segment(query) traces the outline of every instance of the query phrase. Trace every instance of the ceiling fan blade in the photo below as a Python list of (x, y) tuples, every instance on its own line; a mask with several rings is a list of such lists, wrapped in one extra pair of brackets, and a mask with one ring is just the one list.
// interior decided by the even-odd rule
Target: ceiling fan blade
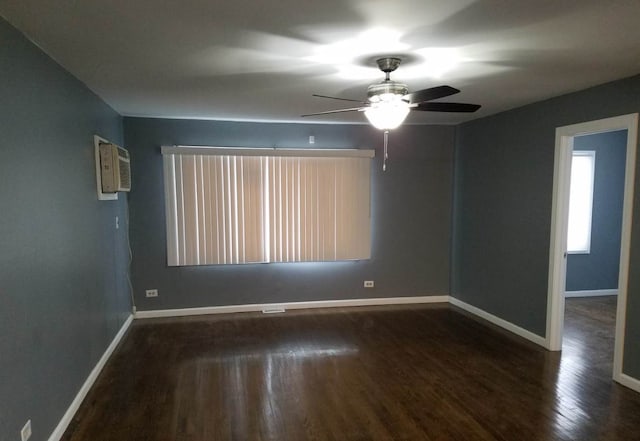
[(411, 109), (414, 110), (425, 111), (446, 112), (460, 112), (469, 113), (477, 111), (481, 106), (481, 105), (465, 103), (436, 102), (435, 102), (427, 102), (425, 103), (421, 103)]
[(350, 108), (333, 110), (327, 111), (308, 114), (301, 115), (301, 117), (330, 114), (336, 113), (340, 113), (356, 111), (360, 111), (365, 109), (365, 107), (356, 107), (354, 108)]
[(413, 104), (416, 103), (421, 103), (432, 100), (449, 96), (456, 94), (461, 91), (450, 86), (442, 85), (444, 86), (439, 86), (421, 90), (405, 95), (403, 98)]
[(365, 102), (358, 100), (344, 98), (328, 96), (316, 94), (312, 94), (312, 96), (316, 97), (325, 98), (331, 99), (344, 101), (355, 102), (364, 104)]

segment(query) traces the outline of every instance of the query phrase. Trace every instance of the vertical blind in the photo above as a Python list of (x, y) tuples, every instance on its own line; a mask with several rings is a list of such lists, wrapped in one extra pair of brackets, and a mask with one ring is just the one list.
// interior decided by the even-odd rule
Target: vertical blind
[(297, 262), (366, 259), (370, 257), (370, 177), (372, 150), (282, 150), (176, 147), (163, 147), (168, 265), (173, 266), (270, 262)]

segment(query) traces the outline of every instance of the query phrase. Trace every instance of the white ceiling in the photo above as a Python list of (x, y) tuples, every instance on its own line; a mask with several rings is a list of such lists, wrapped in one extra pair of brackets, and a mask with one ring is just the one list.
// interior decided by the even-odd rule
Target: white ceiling
[(367, 85), (384, 78), (374, 62), (381, 55), (398, 55), (405, 60), (391, 78), (406, 83), (412, 91), (443, 84), (463, 90), (460, 94), (442, 100), (482, 104), (483, 108), (475, 114), (412, 112), (408, 122), (453, 124), (640, 73), (640, 0), (629, 0), (166, 0), (0, 0), (0, 13), (122, 115), (239, 120), (325, 122), (365, 122), (361, 112), (301, 119), (300, 114), (346, 107), (342, 102), (311, 97), (314, 93), (364, 100)]

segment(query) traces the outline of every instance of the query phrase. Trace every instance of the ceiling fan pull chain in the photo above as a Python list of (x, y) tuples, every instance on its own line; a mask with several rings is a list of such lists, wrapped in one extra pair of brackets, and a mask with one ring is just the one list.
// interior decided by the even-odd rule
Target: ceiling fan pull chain
[(386, 164), (388, 157), (388, 138), (389, 130), (385, 130), (384, 133), (384, 148), (383, 167), (383, 171), (386, 171)]

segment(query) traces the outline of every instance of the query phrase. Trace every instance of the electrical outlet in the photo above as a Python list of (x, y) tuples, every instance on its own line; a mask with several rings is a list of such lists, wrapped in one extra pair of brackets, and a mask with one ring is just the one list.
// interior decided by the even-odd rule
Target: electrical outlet
[(156, 289), (148, 289), (150, 290), (146, 290), (146, 297), (158, 297), (158, 290)]
[(26, 441), (30, 438), (32, 434), (31, 425), (31, 420), (28, 420), (25, 424), (21, 431), (21, 441)]
[(374, 288), (374, 281), (372, 280), (367, 280), (369, 281), (364, 281), (364, 287), (367, 288)]

